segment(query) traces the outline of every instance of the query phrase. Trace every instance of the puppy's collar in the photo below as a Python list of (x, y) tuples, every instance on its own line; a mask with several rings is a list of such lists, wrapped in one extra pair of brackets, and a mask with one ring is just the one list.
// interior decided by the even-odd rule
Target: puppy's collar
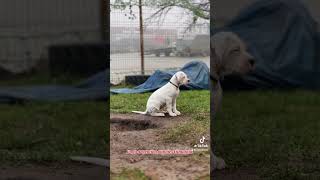
[(173, 85), (177, 88), (179, 88), (179, 86), (175, 84), (170, 81), (168, 82)]

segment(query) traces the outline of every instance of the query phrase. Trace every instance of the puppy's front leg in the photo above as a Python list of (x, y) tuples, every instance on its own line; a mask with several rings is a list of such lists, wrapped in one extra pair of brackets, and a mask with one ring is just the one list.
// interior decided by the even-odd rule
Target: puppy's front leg
[(181, 114), (176, 108), (176, 98), (173, 98), (173, 112), (177, 115), (181, 115)]
[(174, 113), (172, 107), (173, 109), (172, 103), (172, 99), (166, 99), (166, 103), (167, 111), (168, 112), (170, 116), (176, 116), (178, 115)]

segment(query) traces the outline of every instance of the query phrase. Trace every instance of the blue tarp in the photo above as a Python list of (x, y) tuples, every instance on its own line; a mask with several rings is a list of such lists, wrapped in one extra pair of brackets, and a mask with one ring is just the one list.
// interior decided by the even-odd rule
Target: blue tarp
[[(190, 83), (186, 86), (182, 86), (181, 89), (208, 89), (209, 87), (209, 69), (207, 65), (205, 63), (197, 61), (193, 61), (187, 64), (182, 68), (180, 70), (187, 74), (188, 78), (190, 79)], [(154, 74), (149, 77), (146, 82), (136, 87), (131, 89), (127, 88), (115, 89), (110, 89), (111, 93), (121, 94), (140, 93), (153, 91), (161, 87), (167, 83), (168, 83), (171, 78), (177, 71), (163, 71), (157, 70)]]
[(9, 103), (19, 101), (59, 101), (82, 100), (106, 100), (109, 94), (107, 86), (110, 84), (107, 80), (109, 71), (104, 71), (96, 74), (84, 81), (74, 86), (47, 85), (35, 86), (13, 87), (0, 87), (0, 103)]
[(225, 77), (225, 81), (221, 84), (225, 89), (232, 88), (242, 89), (253, 88), (299, 88), (316, 89), (320, 88), (320, 78), (319, 34), (316, 21), (311, 16), (302, 2), (295, 0), (259, 0), (249, 6), (240, 12), (234, 19), (227, 23), (225, 27), (218, 29), (213, 28), (211, 33), (215, 33), (221, 31), (231, 31), (239, 35), (247, 45), (251, 54), (255, 57), (257, 63), (255, 71), (242, 79)]

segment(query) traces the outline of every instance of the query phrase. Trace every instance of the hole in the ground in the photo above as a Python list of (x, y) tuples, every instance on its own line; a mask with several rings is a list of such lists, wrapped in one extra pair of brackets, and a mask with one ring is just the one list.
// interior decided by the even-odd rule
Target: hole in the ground
[(159, 127), (158, 126), (158, 125), (153, 123), (150, 121), (145, 121), (139, 120), (141, 121), (129, 120), (122, 121), (124, 120), (120, 121), (112, 122), (111, 120), (111, 125), (114, 130), (121, 131), (136, 131), (150, 129)]

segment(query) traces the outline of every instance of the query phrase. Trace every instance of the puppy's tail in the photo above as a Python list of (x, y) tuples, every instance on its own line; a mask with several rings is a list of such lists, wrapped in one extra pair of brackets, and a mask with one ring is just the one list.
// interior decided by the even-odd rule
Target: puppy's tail
[(147, 114), (146, 110), (145, 112), (139, 111), (131, 111), (134, 113), (146, 115)]

